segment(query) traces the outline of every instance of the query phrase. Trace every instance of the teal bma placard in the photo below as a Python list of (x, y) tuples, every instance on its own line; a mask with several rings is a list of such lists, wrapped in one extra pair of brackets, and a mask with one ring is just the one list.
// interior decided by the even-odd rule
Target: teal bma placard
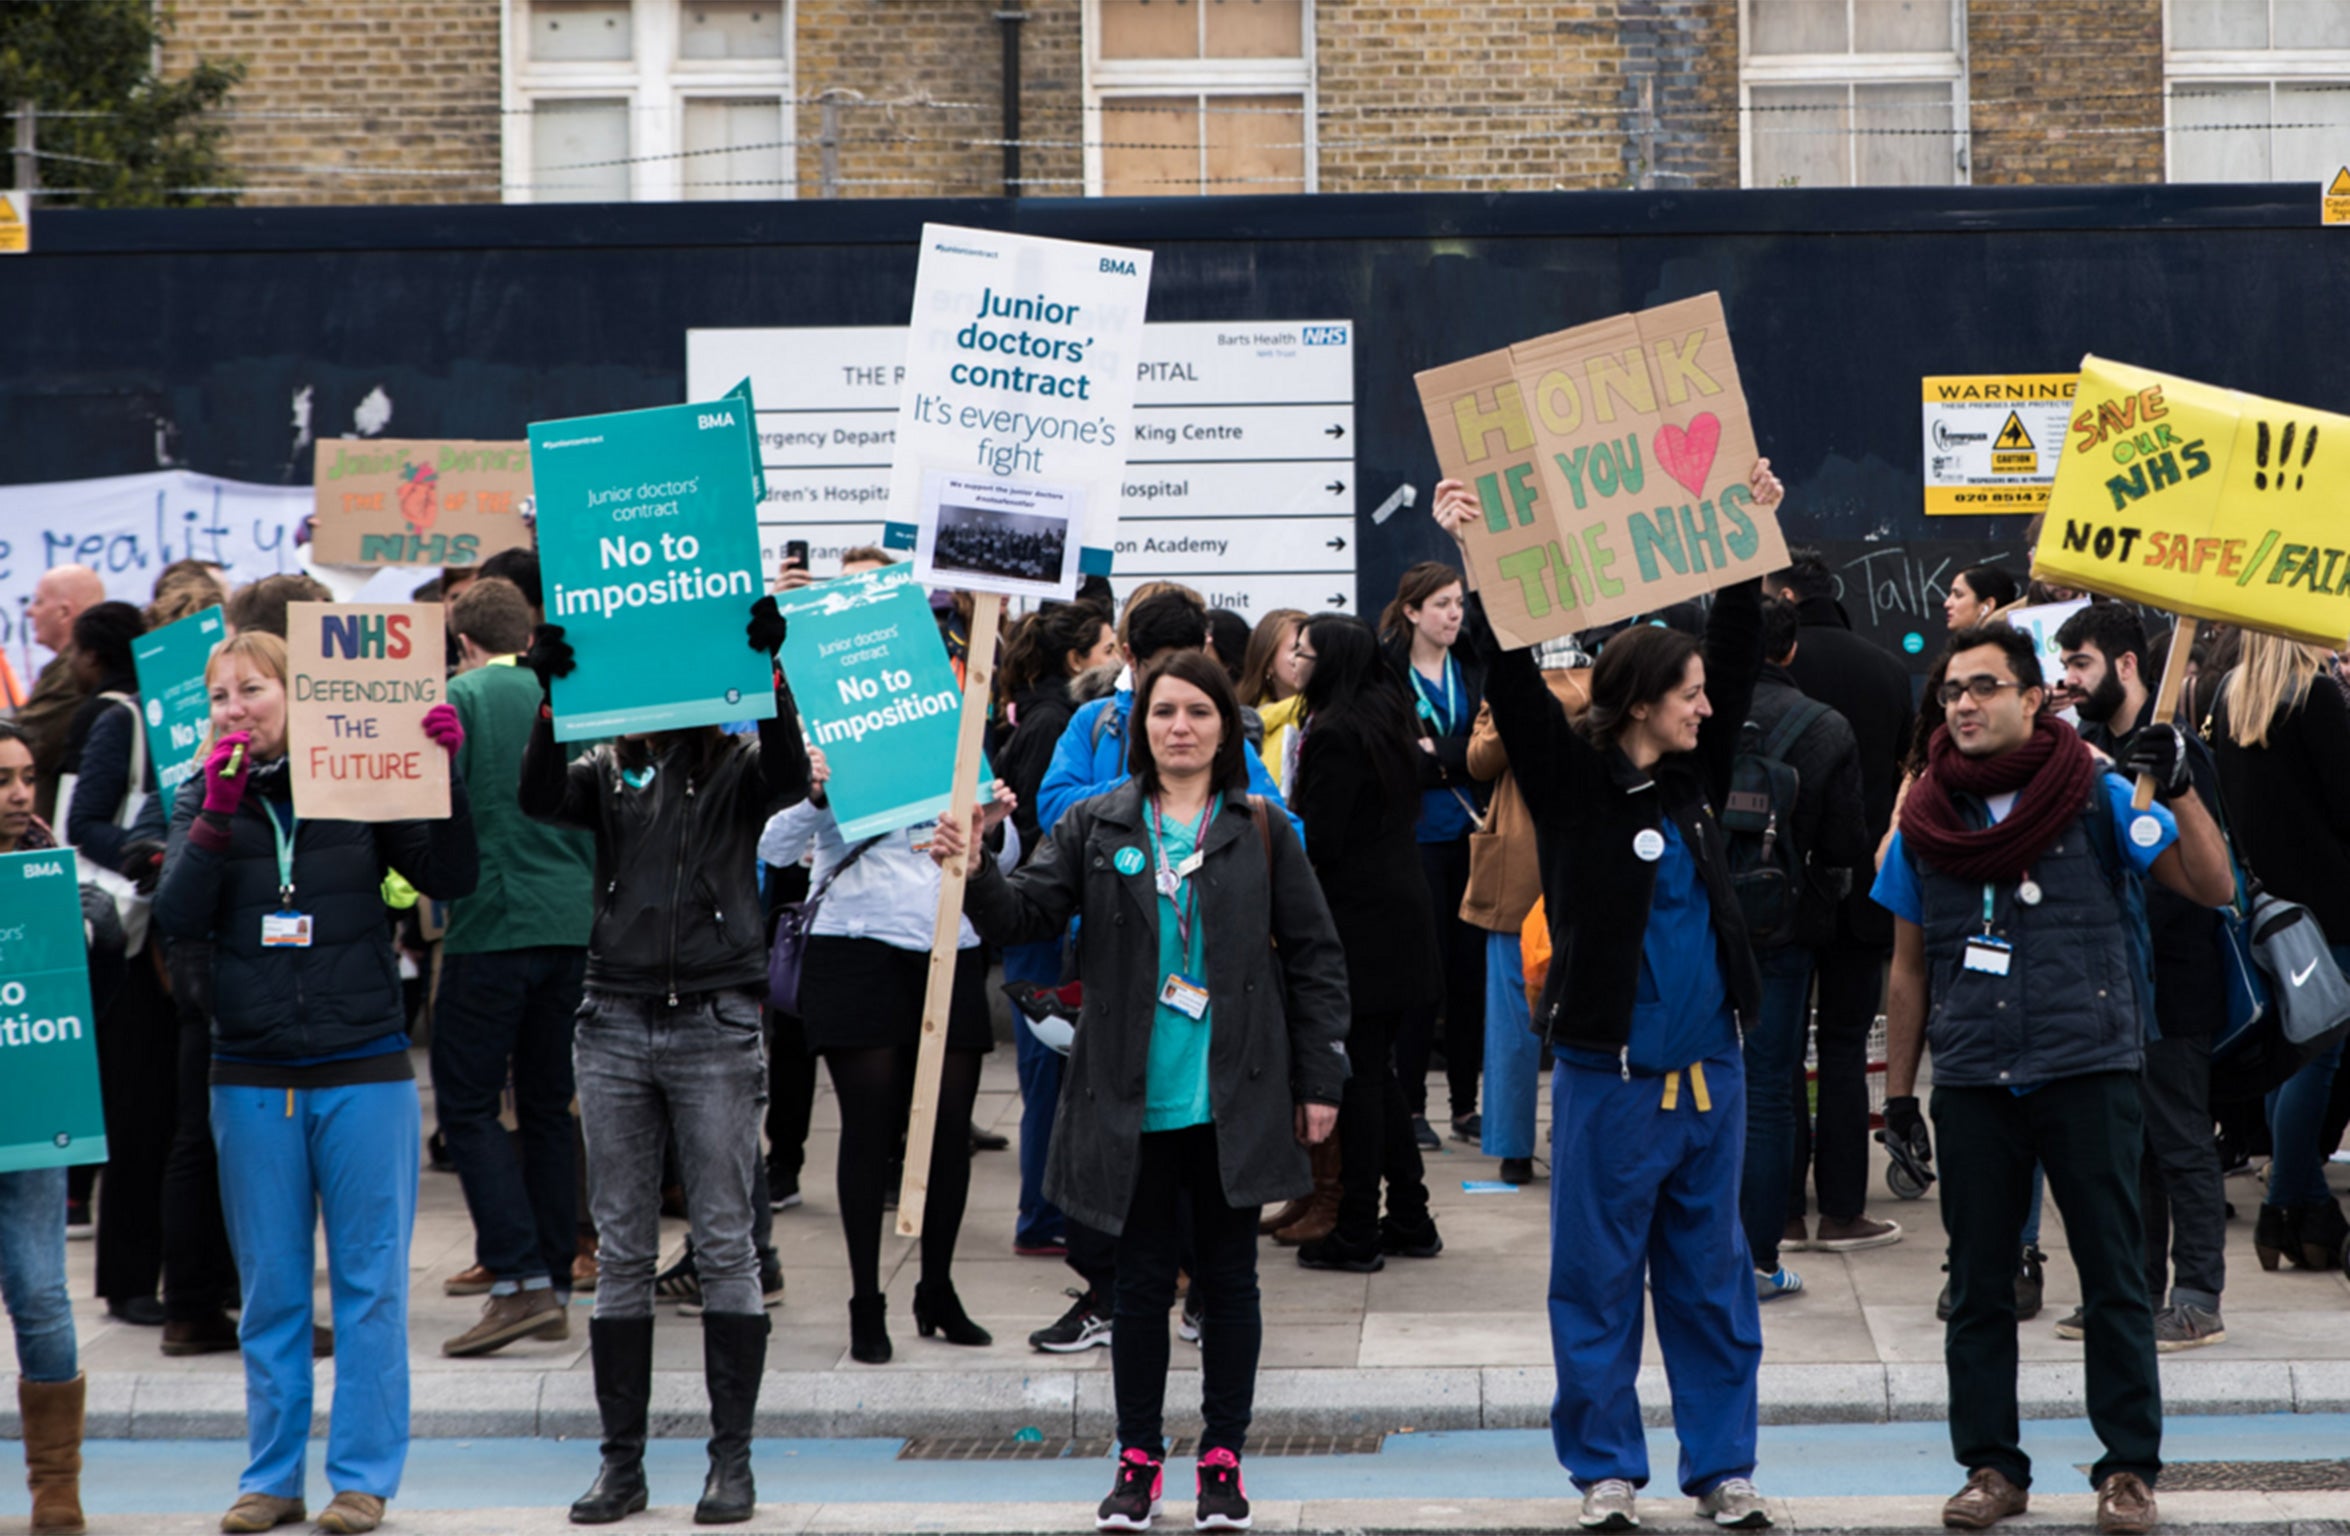
[(577, 672), (553, 685), (554, 734), (563, 741), (770, 718), (774, 712), (770, 663), (745, 645), (750, 608), (762, 593), (753, 469), (755, 412), (746, 394), (715, 401), (532, 424), (529, 437), (547, 620), (563, 626), (577, 656)]
[(149, 754), (166, 803), (199, 767), (198, 754), (209, 728), (209, 701), (204, 672), (213, 649), (226, 635), (221, 608), (214, 606), (135, 638), (133, 648)]
[(106, 1162), (108, 1153), (97, 1066), (95, 1019), (91, 1001), (76, 854), (69, 848), (0, 855), (0, 1172)]
[[(843, 838), (850, 842), (934, 820), (949, 808), (962, 696), (923, 587), (914, 581), (912, 566), (902, 564), (863, 574), (824, 581), (778, 598), (790, 626), (782, 658), (808, 741), (824, 751), (831, 775), (825, 794)], [(983, 758), (980, 785), (993, 777)]]

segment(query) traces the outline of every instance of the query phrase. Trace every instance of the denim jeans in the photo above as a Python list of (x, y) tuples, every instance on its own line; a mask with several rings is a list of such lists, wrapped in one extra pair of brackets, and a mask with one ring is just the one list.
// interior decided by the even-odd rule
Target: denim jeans
[(609, 1319), (650, 1317), (660, 1240), (660, 1188), (664, 1148), (674, 1134), (699, 1276), (710, 1312), (755, 1316), (763, 1310), (754, 1235), (760, 1128), (766, 1099), (767, 1067), (758, 999), (744, 991), (690, 994), (672, 1009), (663, 998), (588, 991), (579, 1011), (572, 1055), (589, 1166), (590, 1207), (602, 1246), (594, 1315)]
[[(2317, 1203), (2331, 1198), (2324, 1172), (2329, 1149), (2318, 1146), (2334, 1075), (2343, 1050), (2338, 1043), (2267, 1096), (2266, 1106), (2273, 1150), (2266, 1200), (2273, 1205), (2297, 1205)], [(2350, 972), (2350, 945), (2339, 945), (2332, 950), (2337, 963)]]
[[(1048, 1246), (1066, 1242), (1064, 1215), (1042, 1195), (1043, 1177), (1061, 1089), (1065, 1057), (1039, 1041), (1015, 1011), (1013, 1027), (1018, 1083), (1022, 1101), (1019, 1137), (1020, 1189), (1014, 1242), (1023, 1245)], [(1006, 982), (1028, 981), (1050, 986), (1060, 979), (1062, 944), (1057, 940), (1008, 947), (1004, 952), (1003, 969)]]
[(1748, 1083), (1748, 1099), (1744, 1162), (1740, 1185), (1740, 1216), (1756, 1268), (1769, 1273), (1778, 1269), (1779, 1243), (1791, 1209), (1789, 1190), (1795, 1149), (1795, 1080), (1804, 1055), (1813, 962), (1811, 949), (1798, 945), (1786, 945), (1757, 952), (1764, 985), (1759, 1016), (1747, 1030), (1744, 1044)]
[(1531, 1158), (1536, 1150), (1536, 1122), (1541, 1074), (1542, 1040), (1532, 1032), (1519, 934), (1488, 931), (1486, 935), (1485, 1090), (1480, 1149), (1484, 1155), (1499, 1158)]
[[(430, 1057), (438, 1120), (460, 1179), (475, 1233), (475, 1259), (499, 1282), (546, 1277), (557, 1290), (569, 1291), (577, 1219), (575, 1154), (570, 1109), (573, 1094), (572, 1037), (581, 994), (585, 952), (581, 948), (552, 946), (444, 956)], [(499, 1121), (500, 1099), (511, 1074), (519, 1136), (510, 1136)]]
[(65, 1222), (68, 1177), (65, 1168), (40, 1168), (0, 1174), (0, 1289), (13, 1327), (19, 1371), (26, 1380), (47, 1383), (70, 1381), (79, 1373), (75, 1332), (66, 1277)]

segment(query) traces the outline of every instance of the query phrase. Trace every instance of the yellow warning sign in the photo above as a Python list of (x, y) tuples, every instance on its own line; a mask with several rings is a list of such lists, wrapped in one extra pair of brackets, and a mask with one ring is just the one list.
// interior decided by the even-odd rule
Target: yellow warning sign
[(2343, 166), (2325, 189), (2321, 199), (2322, 212), (2321, 223), (2327, 226), (2350, 225), (2350, 166)]
[(2034, 474), (2038, 468), (2038, 455), (2035, 445), (2018, 412), (2011, 410), (2004, 425), (1992, 443), (1991, 463), (1993, 474)]
[(2035, 446), (2018, 413), (2011, 410), (2005, 424), (1994, 442), (1994, 448), (2001, 450), (2032, 450)]
[(29, 253), (29, 196), (20, 192), (0, 192), (0, 255)]

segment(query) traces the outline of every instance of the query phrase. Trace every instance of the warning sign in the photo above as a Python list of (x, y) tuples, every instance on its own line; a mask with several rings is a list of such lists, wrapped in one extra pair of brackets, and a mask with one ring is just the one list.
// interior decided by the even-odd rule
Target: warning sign
[(27, 254), (30, 248), (29, 225), (30, 195), (22, 192), (0, 192), (0, 255)]
[(2322, 211), (2321, 223), (2327, 226), (2350, 225), (2350, 165), (2340, 169), (2325, 189), (2321, 199)]
[(1925, 510), (1930, 515), (2034, 513), (2044, 510), (2077, 381), (2074, 374), (1932, 376), (1923, 380), (1923, 475)]

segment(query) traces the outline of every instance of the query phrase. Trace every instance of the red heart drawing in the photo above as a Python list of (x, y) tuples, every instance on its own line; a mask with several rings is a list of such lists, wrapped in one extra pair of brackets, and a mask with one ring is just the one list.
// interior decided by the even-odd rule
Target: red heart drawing
[(1707, 478), (1719, 449), (1721, 422), (1712, 412), (1702, 412), (1693, 418), (1686, 430), (1667, 423), (1658, 428), (1652, 444), (1657, 461), (1673, 479), (1684, 486), (1694, 495), (1702, 497)]

